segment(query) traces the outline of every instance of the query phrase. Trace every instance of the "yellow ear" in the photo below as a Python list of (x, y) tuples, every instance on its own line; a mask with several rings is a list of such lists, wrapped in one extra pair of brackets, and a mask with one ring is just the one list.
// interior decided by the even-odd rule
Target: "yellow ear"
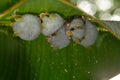
[(15, 37), (19, 36), (19, 33), (15, 32), (13, 33), (13, 37)]
[(12, 17), (13, 17), (15, 21), (21, 21), (22, 20), (22, 16), (20, 15), (12, 15)]
[(52, 45), (49, 46), (54, 49), (54, 46)]
[(57, 14), (52, 14), (48, 17), (51, 19), (53, 19), (57, 18)]
[(13, 24), (15, 23), (11, 22), (10, 25), (10, 27), (13, 27)]
[(45, 13), (41, 13), (39, 16), (41, 19), (45, 17), (46, 14)]
[(40, 13), (39, 16), (41, 19), (45, 17), (46, 15), (50, 15), (46, 12), (44, 13)]

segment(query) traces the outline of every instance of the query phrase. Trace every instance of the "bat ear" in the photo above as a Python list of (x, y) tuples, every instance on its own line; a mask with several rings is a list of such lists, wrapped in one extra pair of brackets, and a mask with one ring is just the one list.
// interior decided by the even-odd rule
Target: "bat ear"
[(83, 16), (80, 17), (80, 19), (84, 22), (82, 23), (86, 24), (86, 18)]

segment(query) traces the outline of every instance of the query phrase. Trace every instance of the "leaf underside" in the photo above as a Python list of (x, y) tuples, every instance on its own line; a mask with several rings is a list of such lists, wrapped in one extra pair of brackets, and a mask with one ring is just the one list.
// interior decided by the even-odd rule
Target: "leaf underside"
[[(0, 68), (1, 75), (0, 78), (2, 80), (50, 80), (78, 80), (80, 79), (85, 80), (83, 79), (90, 80), (88, 79), (95, 80), (101, 80), (101, 78), (106, 77), (104, 78), (109, 78), (112, 76), (116, 75), (120, 72), (119, 69), (120, 66), (119, 61), (120, 53), (119, 55), (120, 50), (118, 46), (120, 45), (120, 44), (119, 40), (107, 32), (101, 32), (100, 31), (99, 36), (95, 44), (92, 46), (88, 48), (85, 48), (80, 45), (74, 44), (76, 43), (71, 42), (69, 46), (63, 49), (57, 50), (55, 50), (49, 46), (51, 45), (47, 43), (45, 37), (41, 35), (36, 40), (32, 41), (24, 41), (16, 37), (12, 37), (12, 35), (7, 35), (6, 33), (0, 32), (0, 37), (1, 35), (0, 42)], [(100, 75), (102, 74), (107, 74), (105, 75)]]
[[(120, 41), (113, 36), (108, 32), (99, 32), (99, 36), (95, 44), (92, 46), (88, 48), (84, 48), (83, 46), (79, 45), (76, 44), (71, 41), (70, 45), (65, 48), (59, 50), (55, 50), (50, 47), (50, 46), (51, 45), (46, 42), (46, 37), (42, 35), (39, 36), (36, 40), (30, 41), (24, 41), (17, 37), (13, 37), (12, 34), (13, 33), (10, 27), (1, 26), (0, 29), (0, 80), (97, 80), (108, 79), (119, 73), (120, 73), (120, 69), (119, 71), (120, 66), (119, 59), (120, 61), (120, 56), (119, 51), (120, 53), (119, 44), (120, 46)], [(104, 27), (105, 23), (98, 20), (97, 19), (85, 14), (85, 13), (79, 10), (75, 7), (71, 5), (63, 0), (35, 0), (37, 1), (31, 0), (26, 0), (25, 2), (22, 0), (23, 4), (14, 9), (10, 12), (6, 13), (6, 15), (0, 19), (1, 21), (4, 20), (9, 20), (10, 14), (12, 14), (15, 10), (17, 14), (23, 14), (28, 13), (37, 14), (37, 15), (42, 12), (56, 12), (60, 14), (65, 18), (68, 18), (74, 15), (83, 15), (92, 18), (97, 23), (103, 26)], [(117, 25), (114, 30), (111, 24), (115, 25), (120, 23), (114, 22), (112, 23), (107, 23), (106, 26), (110, 26), (111, 27), (106, 27), (110, 29), (109, 31), (119, 31), (119, 29)], [(119, 35), (120, 33), (116, 32), (117, 33), (113, 35)], [(1, 4), (2, 0), (0, 2)]]
[(109, 29), (112, 31), (114, 35), (117, 35), (120, 39), (120, 21), (108, 21), (100, 20), (107, 26), (109, 26)]

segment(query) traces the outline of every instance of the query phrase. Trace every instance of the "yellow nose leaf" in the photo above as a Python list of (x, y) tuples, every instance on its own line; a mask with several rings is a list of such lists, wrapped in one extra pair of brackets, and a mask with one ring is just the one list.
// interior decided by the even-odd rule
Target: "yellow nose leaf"
[(66, 30), (66, 35), (70, 37), (72, 36), (72, 32), (68, 30), (67, 32)]

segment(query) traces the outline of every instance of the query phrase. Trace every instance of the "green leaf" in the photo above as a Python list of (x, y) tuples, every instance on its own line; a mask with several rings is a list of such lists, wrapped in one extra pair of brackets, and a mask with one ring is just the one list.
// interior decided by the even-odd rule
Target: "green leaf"
[(50, 1), (46, 0), (35, 0), (37, 1), (29, 0), (25, 0), (27, 1), (22, 0), (20, 1), (11, 7), (12, 8), (11, 11), (6, 11), (6, 14), (3, 16), (1, 16), (1, 20), (2, 18), (3, 17), (7, 15), (7, 16), (11, 16), (9, 15), (13, 13), (11, 12), (15, 12), (19, 14), (28, 13), (38, 14), (42, 12), (55, 12), (59, 13), (64, 16), (66, 17), (70, 17), (70, 16), (83, 14), (85, 14), (73, 5), (66, 1), (62, 0), (48, 0)]
[(7, 9), (13, 5), (20, 0), (1, 0), (0, 3), (0, 13)]
[[(13, 37), (12, 34), (13, 33), (11, 28), (6, 26), (0, 26), (0, 80), (97, 80), (108, 79), (119, 73), (120, 73), (119, 69), (120, 67), (119, 59), (120, 55), (119, 53), (120, 51), (119, 47), (120, 43), (120, 41), (113, 36), (108, 32), (99, 32), (99, 36), (95, 44), (89, 48), (85, 48), (72, 42), (72, 40), (69, 46), (63, 49), (57, 50), (52, 49), (48, 43), (46, 42), (46, 38), (42, 35), (39, 36), (36, 40), (32, 41), (24, 41), (17, 37)], [(37, 1), (31, 0), (21, 0), (10, 8), (11, 10), (5, 13), (4, 15), (0, 17), (1, 23), (5, 23), (9, 24), (11, 21), (9, 22), (10, 13), (11, 14), (15, 12), (18, 14), (32, 13), (38, 15), (39, 13), (44, 11), (51, 12), (56, 12), (61, 14), (64, 18), (68, 18), (74, 15), (83, 15), (92, 19), (91, 21), (92, 21), (100, 25), (101, 25), (109, 30), (110, 27), (106, 27), (102, 22), (91, 16), (90, 16), (83, 12), (79, 10), (73, 5), (64, 0), (35, 0)], [(3, 21), (6, 20), (8, 21)]]
[(96, 44), (95, 44), (89, 48), (85, 48), (80, 45), (76, 45), (76, 44), (71, 42), (71, 44), (67, 47), (63, 49), (59, 50), (56, 50), (52, 49), (48, 43), (46, 43), (45, 37), (41, 35), (39, 38), (33, 41), (27, 42), (29, 41), (24, 41), (18, 38), (12, 36), (10, 32), (9, 33), (10, 29), (9, 28), (5, 30), (8, 31), (9, 35), (2, 31), (0, 33), (1, 38), (0, 39), (0, 66), (0, 79), (3, 80), (81, 80), (79, 79), (86, 80), (100, 80), (104, 78), (106, 79), (107, 78), (108, 79), (113, 76), (118, 74), (119, 72), (119, 68), (120, 66), (119, 61), (120, 53), (119, 55), (120, 50), (118, 46), (120, 45), (120, 41), (110, 34), (111, 33), (105, 32), (100, 32)]

